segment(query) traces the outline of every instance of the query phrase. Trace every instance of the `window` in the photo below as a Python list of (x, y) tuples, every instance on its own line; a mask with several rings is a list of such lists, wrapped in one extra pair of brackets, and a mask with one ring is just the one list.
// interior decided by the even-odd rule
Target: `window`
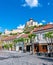
[(45, 39), (45, 34), (42, 34), (43, 39)]
[(47, 46), (45, 45), (42, 46), (43, 49), (47, 49)]
[(39, 40), (39, 35), (37, 35), (37, 40)]

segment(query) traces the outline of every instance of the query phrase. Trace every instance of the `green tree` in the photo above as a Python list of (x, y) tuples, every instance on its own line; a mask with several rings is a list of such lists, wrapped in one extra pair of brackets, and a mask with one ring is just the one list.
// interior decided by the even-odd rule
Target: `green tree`
[(53, 52), (53, 48), (52, 50), (53, 44), (52, 46), (53, 40), (53, 31), (45, 33), (45, 35), (46, 41), (48, 37), (48, 40), (51, 40), (51, 44), (50, 45), (51, 49), (48, 51)]
[(32, 53), (34, 53), (34, 41), (36, 34), (29, 34), (28, 36), (30, 40), (30, 42), (32, 45)]
[(32, 43), (32, 41), (35, 37), (37, 35), (33, 34), (29, 34), (28, 36), (30, 40), (30, 43)]
[(0, 32), (0, 36), (2, 33), (3, 32)]
[(10, 35), (17, 35), (17, 33), (10, 33)]
[(4, 44), (4, 49), (9, 49), (9, 45), (8, 44)]
[(25, 40), (23, 38), (19, 38), (18, 41), (19, 42), (23, 42)]
[(13, 44), (11, 44), (13, 43), (9, 44), (9, 49), (10, 47), (12, 51)]
[(23, 50), (26, 51), (25, 44), (25, 43), (27, 39), (25, 38), (20, 38), (19, 37), (18, 42), (23, 42), (23, 47), (24, 45)]
[(16, 50), (16, 45), (18, 41), (18, 39), (14, 39), (13, 41), (14, 45), (14, 50)]
[(16, 49), (16, 44), (20, 42), (23, 42), (24, 44), (24, 38), (17, 38), (19, 39), (15, 39), (13, 40), (14, 44), (14, 49)]
[(51, 38), (49, 39), (53, 39), (53, 31), (47, 33), (46, 32), (45, 37)]

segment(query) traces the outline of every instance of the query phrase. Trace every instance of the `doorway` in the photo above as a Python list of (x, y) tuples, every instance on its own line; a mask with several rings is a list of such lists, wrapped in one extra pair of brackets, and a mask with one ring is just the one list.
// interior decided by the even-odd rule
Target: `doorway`
[(19, 47), (19, 50), (22, 50), (22, 47)]
[(26, 47), (26, 51), (29, 52), (30, 52), (31, 48), (31, 45), (27, 45)]

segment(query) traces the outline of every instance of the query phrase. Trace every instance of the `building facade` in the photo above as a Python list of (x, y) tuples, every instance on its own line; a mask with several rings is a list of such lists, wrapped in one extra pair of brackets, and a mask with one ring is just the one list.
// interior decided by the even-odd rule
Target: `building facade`
[(25, 26), (30, 26), (28, 27), (38, 25), (37, 21), (35, 21), (31, 18), (30, 17), (29, 21), (27, 21)]
[(4, 49), (7, 50), (16, 50), (14, 44), (15, 44), (14, 39), (18, 38), (16, 37), (20, 35), (13, 35), (11, 36), (5, 37), (1, 39), (2, 43), (2, 46), (1, 46), (4, 51)]
[[(34, 42), (34, 50), (35, 54), (37, 52), (43, 52), (41, 53), (46, 52), (50, 52), (50, 46), (51, 40), (46, 39), (45, 36), (46, 33), (53, 31), (53, 24), (50, 24), (40, 27), (34, 29), (33, 33), (37, 35), (36, 36)], [(53, 42), (53, 41), (52, 40), (52, 42)], [(52, 44), (53, 46), (53, 43)]]

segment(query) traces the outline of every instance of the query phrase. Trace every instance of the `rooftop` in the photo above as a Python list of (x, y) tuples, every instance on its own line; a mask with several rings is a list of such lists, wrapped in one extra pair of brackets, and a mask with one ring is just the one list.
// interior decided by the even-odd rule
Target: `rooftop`
[(34, 27), (34, 32), (41, 31), (41, 30), (45, 30), (53, 28), (53, 24), (47, 24), (47, 25), (35, 28)]

